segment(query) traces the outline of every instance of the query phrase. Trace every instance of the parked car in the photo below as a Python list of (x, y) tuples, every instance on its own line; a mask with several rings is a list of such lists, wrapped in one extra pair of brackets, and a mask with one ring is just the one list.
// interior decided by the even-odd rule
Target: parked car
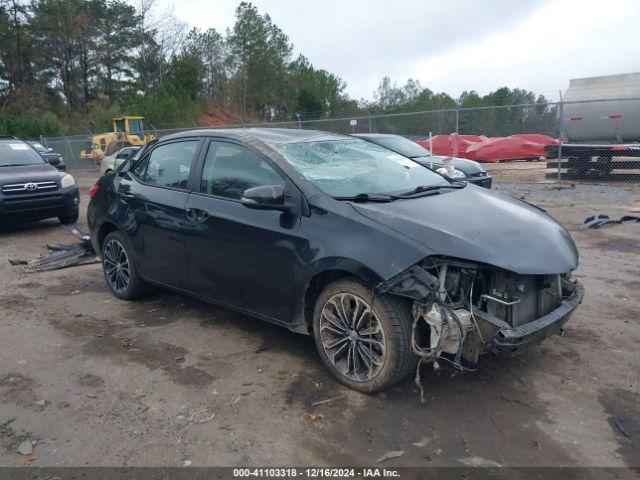
[(357, 390), (374, 393), (406, 377), (419, 357), (428, 362), (448, 355), (453, 363), (477, 362), (479, 354), (489, 352), (510, 355), (559, 331), (582, 300), (583, 287), (570, 277), (578, 264), (578, 251), (568, 232), (542, 209), (469, 183), (452, 181), (382, 146), (353, 137), (317, 131), (277, 129), (195, 130), (170, 135), (147, 147), (118, 171), (100, 178), (89, 194), (88, 219), (93, 246), (101, 255), (106, 284), (116, 297), (130, 301), (143, 295), (149, 283), (166, 287), (233, 309), (313, 337), (321, 359), (338, 380)]
[(480, 163), (462, 158), (452, 157), (453, 165), (454, 169), (453, 172), (448, 171), (445, 162), (445, 157), (436, 155), (431, 156), (429, 151), (420, 145), (403, 136), (390, 134), (355, 134), (354, 136), (367, 140), (382, 146), (411, 159), (441, 174), (456, 180), (463, 180), (487, 188), (491, 188), (492, 182), (492, 178)]
[(101, 166), (100, 170), (103, 175), (111, 172), (115, 170), (119, 167), (137, 152), (141, 148), (138, 146), (132, 146), (128, 147), (125, 147), (113, 154), (104, 157), (101, 162)]
[(46, 162), (52, 165), (61, 171), (66, 171), (66, 164), (62, 155), (54, 152), (53, 149), (45, 147), (40, 143), (36, 141), (28, 141), (27, 143), (33, 148), (44, 158)]
[(0, 224), (6, 224), (12, 222), (33, 221), (57, 216), (62, 224), (76, 223), (79, 213), (79, 194), (77, 185), (73, 176), (59, 171), (53, 166), (47, 163), (39, 153), (27, 143), (19, 139), (5, 137), (0, 139)]

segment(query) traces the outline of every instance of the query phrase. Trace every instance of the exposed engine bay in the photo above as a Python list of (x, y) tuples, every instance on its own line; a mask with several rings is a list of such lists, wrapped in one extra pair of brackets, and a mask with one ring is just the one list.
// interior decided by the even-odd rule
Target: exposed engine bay
[(480, 355), (487, 352), (505, 355), (515, 354), (526, 345), (534, 344), (555, 333), (563, 333), (562, 327), (582, 299), (583, 291), (581, 285), (570, 280), (570, 272), (552, 275), (521, 275), (487, 265), (443, 257), (430, 257), (384, 283), (379, 290), (413, 298), (413, 310), (412, 349), (420, 358), (420, 363), (431, 362), (438, 368), (438, 359), (445, 359), (461, 370), (467, 369), (462, 363), (477, 364)]

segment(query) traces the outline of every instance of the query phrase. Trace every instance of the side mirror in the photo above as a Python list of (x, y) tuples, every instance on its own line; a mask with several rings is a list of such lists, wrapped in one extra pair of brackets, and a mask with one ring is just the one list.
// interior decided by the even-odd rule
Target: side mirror
[(279, 185), (272, 185), (268, 186), (262, 186), (250, 188), (244, 191), (241, 202), (245, 207), (253, 209), (268, 210), (286, 211), (290, 210), (290, 206), (286, 204), (283, 187)]
[(47, 148), (47, 151), (50, 153), (54, 153), (54, 152), (53, 148)]

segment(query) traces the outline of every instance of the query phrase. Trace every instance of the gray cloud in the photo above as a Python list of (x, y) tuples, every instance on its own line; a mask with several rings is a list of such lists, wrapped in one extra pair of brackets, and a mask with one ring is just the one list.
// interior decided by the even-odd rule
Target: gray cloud
[[(298, 53), (303, 53), (316, 65), (342, 77), (348, 84), (347, 91), (354, 98), (370, 98), (382, 76), (387, 75), (402, 83), (411, 75), (417, 76), (424, 86), (458, 95), (462, 89), (490, 90), (502, 85), (521, 86), (546, 93), (565, 87), (569, 78), (581, 75), (602, 74), (603, 70), (625, 68), (612, 56), (605, 55), (609, 45), (626, 58), (630, 70), (639, 69), (628, 60), (637, 58), (638, 42), (630, 41), (625, 31), (636, 31), (638, 18), (623, 14), (600, 25), (590, 25), (591, 31), (586, 33), (578, 23), (583, 21), (580, 15), (561, 17), (573, 8), (578, 12), (585, 9), (602, 11), (602, 3), (589, 0), (545, 0), (511, 1), (500, 0), (438, 1), (398, 0), (394, 1), (336, 0), (277, 1), (253, 0), (261, 12), (266, 12), (288, 34)], [(234, 10), (239, 2), (230, 0), (197, 0), (174, 4), (177, 17), (202, 28), (212, 26), (222, 31), (233, 24)], [(490, 39), (502, 37), (519, 45), (518, 58), (494, 59), (503, 49)], [(430, 59), (437, 58), (435, 65), (445, 64), (448, 56), (460, 62), (459, 69), (443, 68), (443, 76), (425, 75)], [(534, 32), (521, 26), (546, 9), (548, 13)], [(488, 56), (487, 69), (480, 65), (468, 65), (468, 54)], [(546, 42), (544, 47), (553, 63), (544, 64), (546, 51), (535, 50), (541, 36), (555, 39), (553, 43)], [(638, 10), (632, 0), (609, 0), (629, 7), (635, 14)], [(589, 51), (591, 44), (601, 57), (597, 59), (580, 52)], [(531, 38), (520, 38), (517, 31), (522, 27)], [(486, 45), (490, 50), (473, 51), (473, 45)], [(571, 38), (574, 30), (581, 31), (580, 40)], [(608, 31), (607, 38), (598, 34), (599, 29)], [(606, 10), (625, 10), (618, 5)], [(628, 24), (626, 29), (621, 28), (620, 22)], [(610, 36), (620, 36), (620, 42)], [(160, 0), (169, 4), (174, 0)]]

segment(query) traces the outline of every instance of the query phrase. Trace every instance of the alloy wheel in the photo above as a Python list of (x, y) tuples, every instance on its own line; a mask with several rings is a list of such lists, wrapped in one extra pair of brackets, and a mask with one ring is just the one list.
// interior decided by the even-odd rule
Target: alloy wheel
[(111, 288), (119, 293), (123, 293), (128, 287), (130, 279), (130, 271), (129, 260), (122, 244), (117, 239), (112, 239), (105, 245), (104, 252), (104, 267), (107, 280)]
[(352, 380), (362, 382), (370, 381), (378, 374), (384, 365), (386, 350), (385, 336), (379, 319), (368, 303), (361, 298), (351, 293), (339, 293), (329, 298), (322, 308), (319, 324), (320, 339), (327, 357), (338, 372)]

